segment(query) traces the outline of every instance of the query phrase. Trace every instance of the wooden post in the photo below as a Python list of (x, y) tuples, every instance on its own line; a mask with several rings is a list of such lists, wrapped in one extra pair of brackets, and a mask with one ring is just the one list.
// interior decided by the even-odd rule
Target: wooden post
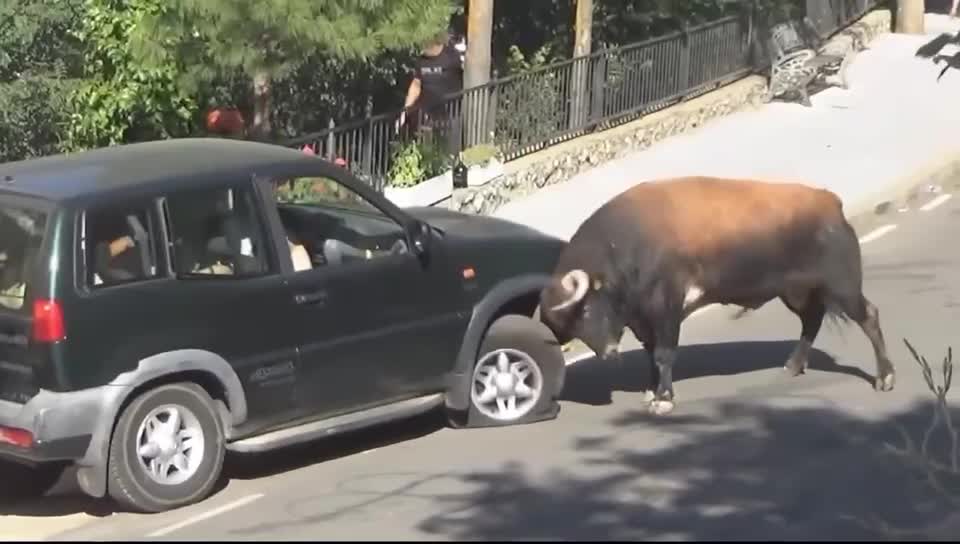
[(925, 0), (897, 0), (896, 27), (895, 31), (898, 33), (913, 34), (923, 34), (925, 31), (924, 27), (925, 9)]
[(491, 49), (494, 0), (469, 0), (467, 27), (467, 51), (465, 56), (464, 87), (469, 88), (482, 85), (489, 81), (491, 62)]
[[(464, 64), (464, 90), (485, 85), (490, 79), (494, 0), (468, 0), (467, 15), (467, 48)], [(463, 145), (468, 147), (484, 141), (485, 137), (486, 116), (488, 91), (475, 91), (464, 94), (462, 102), (461, 118), (463, 122), (461, 126), (464, 133)]]
[[(588, 78), (590, 62), (585, 59), (574, 63), (572, 67), (571, 80), (571, 91), (572, 95), (571, 106), (570, 129), (577, 129), (587, 122), (589, 99), (589, 83)], [(592, 45), (593, 0), (577, 0), (575, 18), (575, 39), (573, 55), (574, 59), (591, 55)]]
[(577, 0), (576, 6), (575, 25), (575, 43), (573, 56), (577, 57), (589, 55), (591, 51), (592, 38), (593, 0)]

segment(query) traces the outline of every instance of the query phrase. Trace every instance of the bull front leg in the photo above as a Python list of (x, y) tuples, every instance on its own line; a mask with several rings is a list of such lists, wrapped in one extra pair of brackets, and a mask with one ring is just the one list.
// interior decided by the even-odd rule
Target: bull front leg
[(672, 371), (677, 355), (680, 327), (680, 320), (672, 315), (664, 319), (655, 336), (653, 354), (654, 365), (659, 378), (652, 401), (649, 404), (649, 410), (652, 414), (663, 416), (672, 412), (675, 406), (675, 397), (672, 380)]
[(645, 392), (644, 401), (649, 404), (655, 399), (655, 392), (659, 386), (660, 380), (660, 373), (654, 355), (656, 347), (652, 330), (642, 319), (635, 319), (628, 325), (637, 340), (643, 344), (644, 349), (648, 363), (649, 374), (649, 378)]

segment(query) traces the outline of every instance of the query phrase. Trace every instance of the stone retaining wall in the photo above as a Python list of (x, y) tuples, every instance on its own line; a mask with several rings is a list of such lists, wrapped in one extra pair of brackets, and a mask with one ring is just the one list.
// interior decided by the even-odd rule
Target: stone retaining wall
[[(752, 75), (692, 99), (645, 116), (636, 121), (560, 144), (506, 164), (504, 176), (481, 187), (456, 190), (446, 204), (449, 208), (475, 214), (488, 215), (509, 201), (525, 196), (547, 186), (567, 181), (579, 173), (603, 163), (643, 150), (666, 138), (691, 131), (714, 119), (739, 111), (760, 107), (767, 90), (767, 77)], [(863, 47), (881, 33), (890, 32), (892, 16), (890, 10), (875, 10), (830, 39), (820, 50), (843, 55), (852, 47)]]

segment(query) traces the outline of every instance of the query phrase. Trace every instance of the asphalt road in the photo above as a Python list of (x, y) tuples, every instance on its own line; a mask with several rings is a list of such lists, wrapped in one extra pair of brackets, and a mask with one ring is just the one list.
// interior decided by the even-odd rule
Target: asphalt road
[[(106, 512), (89, 500), (67, 496), (18, 506), (16, 514), (45, 518), (87, 512), (84, 526), (57, 535), (59, 539), (411, 540), (810, 539), (878, 538), (884, 524), (907, 528), (942, 524), (952, 507), (884, 445), (903, 445), (902, 430), (917, 440), (930, 422), (933, 395), (926, 390), (920, 369), (903, 344), (904, 337), (932, 362), (936, 380), (940, 381), (940, 362), (960, 331), (960, 199), (929, 193), (909, 211), (888, 213), (861, 227), (867, 296), (879, 307), (881, 322), (899, 376), (894, 392), (877, 394), (866, 380), (876, 371), (871, 347), (857, 326), (825, 325), (816, 343), (810, 372), (791, 379), (780, 368), (800, 334), (800, 321), (776, 302), (733, 322), (730, 308), (713, 308), (686, 321), (675, 375), (676, 411), (659, 420), (643, 411), (641, 391), (646, 374), (646, 356), (631, 336), (624, 338), (626, 357), (618, 367), (586, 359), (571, 365), (562, 410), (555, 421), (519, 427), (476, 430), (446, 430), (432, 416), (267, 455), (228, 459), (226, 487), (205, 502), (178, 511), (150, 516)], [(930, 449), (942, 460), (949, 450), (939, 429)], [(960, 498), (960, 475), (951, 483)], [(935, 199), (926, 212), (918, 207)]]

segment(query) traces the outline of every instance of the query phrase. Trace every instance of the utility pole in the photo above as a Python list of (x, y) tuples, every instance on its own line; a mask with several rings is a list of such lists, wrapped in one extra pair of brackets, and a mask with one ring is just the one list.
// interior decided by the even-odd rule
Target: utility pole
[[(570, 119), (572, 129), (578, 128), (586, 121), (589, 109), (589, 62), (586, 58), (574, 63), (572, 73), (572, 85), (573, 99), (571, 104), (573, 109)], [(593, 0), (576, 0), (574, 58), (586, 57), (591, 54), (592, 40)]]
[(925, 31), (924, 27), (925, 9), (925, 0), (897, 0), (896, 27), (894, 32), (908, 34), (923, 34)]

